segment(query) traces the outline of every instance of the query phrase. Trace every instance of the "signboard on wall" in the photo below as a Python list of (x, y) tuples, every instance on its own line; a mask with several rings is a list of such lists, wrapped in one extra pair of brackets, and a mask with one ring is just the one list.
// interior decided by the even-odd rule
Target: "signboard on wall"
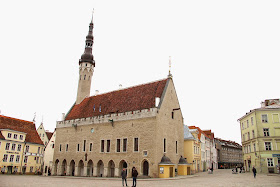
[(164, 167), (160, 167), (160, 174), (163, 174), (164, 172)]

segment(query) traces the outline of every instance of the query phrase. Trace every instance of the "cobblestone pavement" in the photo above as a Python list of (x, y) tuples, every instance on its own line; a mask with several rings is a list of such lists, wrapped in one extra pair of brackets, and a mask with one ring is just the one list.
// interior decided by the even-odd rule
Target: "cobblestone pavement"
[[(184, 177), (177, 177), (170, 179), (139, 179), (137, 182), (137, 187), (178, 187), (182, 186), (193, 187), (197, 186), (204, 187), (204, 186), (211, 187), (220, 187), (224, 186), (228, 187), (251, 186), (257, 187), (259, 186), (280, 187), (280, 175), (275, 175), (258, 174), (255, 180), (252, 173), (231, 174), (231, 170), (214, 170), (214, 174), (207, 174), (207, 172), (202, 172), (197, 174)], [(76, 186), (81, 187), (85, 186), (104, 187), (120, 187), (122, 186), (120, 178), (100, 178), (78, 177), (72, 177), (52, 176), (46, 177), (42, 176), (20, 175), (0, 175), (0, 186), (3, 187), (43, 186), (66, 187), (74, 187)], [(128, 185), (131, 186), (132, 184), (132, 179), (128, 179)]]

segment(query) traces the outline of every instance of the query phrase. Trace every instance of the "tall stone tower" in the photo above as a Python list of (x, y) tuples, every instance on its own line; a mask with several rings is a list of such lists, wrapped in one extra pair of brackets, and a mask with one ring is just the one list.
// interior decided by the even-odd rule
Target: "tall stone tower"
[(91, 22), (89, 25), (89, 31), (87, 37), (86, 35), (85, 48), (84, 52), (82, 55), (80, 60), (79, 61), (79, 79), (77, 95), (76, 104), (80, 104), (83, 100), (86, 97), (90, 96), (90, 92), (91, 84), (92, 77), (95, 65), (95, 62), (92, 54), (93, 38), (93, 33), (92, 35), (93, 27), (93, 20), (91, 20)]

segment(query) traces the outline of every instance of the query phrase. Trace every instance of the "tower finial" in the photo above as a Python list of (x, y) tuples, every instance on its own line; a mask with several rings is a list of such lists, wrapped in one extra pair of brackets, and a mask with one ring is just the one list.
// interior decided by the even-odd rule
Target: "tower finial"
[(171, 56), (169, 56), (169, 72), (168, 77), (171, 78), (172, 78), (171, 69)]
[(94, 7), (92, 11), (92, 16), (91, 23), (93, 23), (93, 19), (94, 9)]

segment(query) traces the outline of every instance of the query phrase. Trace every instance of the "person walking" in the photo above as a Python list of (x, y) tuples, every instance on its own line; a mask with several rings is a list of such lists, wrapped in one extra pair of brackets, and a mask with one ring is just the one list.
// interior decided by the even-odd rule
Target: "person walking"
[(127, 173), (125, 168), (124, 167), (121, 173), (122, 179), (122, 184), (124, 187), (124, 180), (127, 187), (128, 186), (127, 183)]
[(256, 178), (256, 174), (257, 172), (254, 166), (253, 165), (252, 173), (253, 171), (254, 178)]
[(136, 181), (138, 174), (138, 173), (135, 167), (133, 167), (132, 170), (133, 184), (133, 186), (131, 187), (136, 187)]

